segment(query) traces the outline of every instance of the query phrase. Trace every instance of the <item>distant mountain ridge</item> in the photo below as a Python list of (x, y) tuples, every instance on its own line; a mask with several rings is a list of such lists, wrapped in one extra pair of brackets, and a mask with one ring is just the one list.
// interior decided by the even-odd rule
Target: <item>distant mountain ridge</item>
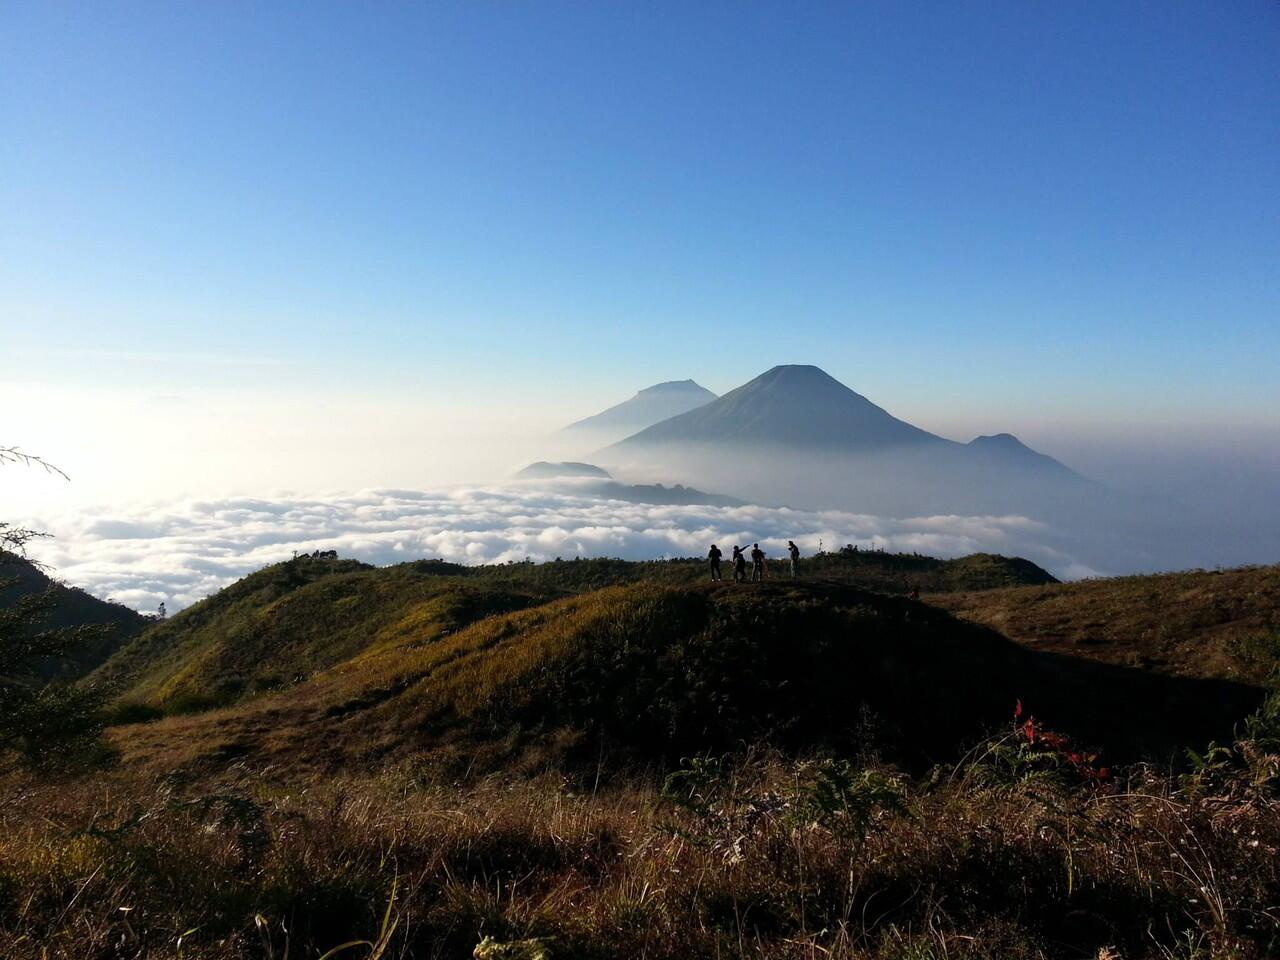
[(562, 432), (573, 434), (590, 435), (600, 438), (597, 442), (612, 442), (665, 420), (702, 406), (717, 399), (717, 395), (689, 379), (659, 383), (638, 391), (634, 396), (601, 412), (570, 424)]
[(979, 436), (966, 444), (940, 437), (896, 417), (813, 365), (778, 365), (711, 402), (644, 428), (608, 447), (606, 452), (623, 454), (651, 446), (771, 445), (784, 448), (804, 448), (860, 454), (894, 449), (915, 452), (953, 452), (960, 462), (978, 460), (993, 466), (1036, 469), (1066, 477), (1079, 476), (1053, 458), (1029, 448), (1010, 433)]
[(595, 452), (591, 459), (614, 472), (661, 476), (706, 489), (725, 489), (751, 502), (894, 516), (965, 515), (1016, 515), (1063, 522), (1067, 529), (1075, 529), (1077, 518), (1095, 516), (1100, 488), (1057, 461), (1030, 448), (1009, 433), (985, 435), (966, 443), (944, 438), (902, 420), (813, 365), (778, 365), (717, 399), (644, 428)]
[(1077, 473), (1052, 457), (1034, 450), (1009, 433), (1001, 433), (993, 435), (982, 435), (969, 442), (966, 446), (974, 450), (981, 451), (987, 458), (1000, 461), (1008, 465), (1043, 470), (1051, 473), (1064, 474), (1079, 477)]
[(574, 461), (557, 462), (537, 461), (518, 471), (515, 475), (516, 479), (551, 479), (571, 477), (585, 477), (603, 479), (610, 479), (610, 474), (601, 468), (592, 464)]
[(699, 505), (740, 506), (746, 502), (733, 497), (703, 491), (678, 484), (668, 487), (661, 483), (631, 485), (613, 481), (608, 472), (592, 464), (577, 462), (554, 462), (539, 461), (520, 470), (514, 477), (519, 480), (534, 480), (547, 482), (552, 488), (574, 493), (585, 493), (607, 499), (658, 505)]
[(894, 417), (813, 365), (784, 365), (775, 367), (717, 399), (653, 425), (621, 441), (619, 446), (652, 444), (671, 441), (699, 443), (775, 443), (793, 446), (829, 446), (837, 445), (884, 446), (952, 443)]

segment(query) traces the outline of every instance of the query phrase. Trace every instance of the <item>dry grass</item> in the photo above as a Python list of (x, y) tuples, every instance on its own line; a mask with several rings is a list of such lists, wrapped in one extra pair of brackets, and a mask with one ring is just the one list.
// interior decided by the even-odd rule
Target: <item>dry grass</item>
[(1026, 958), (1110, 956), (1261, 958), (1280, 948), (1280, 805), (1240, 779), (1198, 796), (1140, 769), (1105, 793), (1041, 779), (1002, 783), (986, 765), (964, 764), (914, 784), (883, 774), (901, 805), (874, 799), (856, 810), (815, 789), (814, 765), (773, 758), (743, 761), (695, 784), (696, 802), (676, 806), (648, 782), (577, 783), (548, 775), (528, 780), (439, 781), (431, 769), (402, 765), (371, 778), (299, 781), (285, 789), (232, 767), (216, 788), (111, 779), (55, 785), (9, 785), (0, 841), (0, 953), (11, 958), (313, 958), (349, 940), (367, 941), (340, 954), (354, 957), (466, 958), (481, 939), (546, 938), (555, 957), (646, 958)]
[[(337, 661), (317, 657), (307, 680), (220, 708), (113, 731), (121, 763), (95, 775), (60, 781), (4, 780), (0, 791), (0, 957), (89, 960), (466, 958), (483, 938), (549, 944), (553, 958), (777, 958), (777, 960), (1259, 960), (1280, 954), (1280, 701), (1250, 730), (1254, 738), (1178, 777), (1138, 764), (1098, 783), (1009, 734), (939, 768), (893, 768), (850, 705), (872, 704), (906, 744), (925, 750), (959, 741), (1038, 687), (1041, 719), (1072, 718), (1121, 742), (1146, 728), (1169, 735), (1192, 712), (1200, 690), (1226, 691), (1190, 677), (1220, 676), (1227, 667), (1260, 684), (1276, 666), (1276, 568), (1029, 588), (963, 597), (948, 605), (973, 619), (996, 622), (1024, 644), (954, 620), (937, 608), (825, 582), (767, 584), (759, 588), (633, 584), (570, 594), (535, 606), (503, 582), (490, 612), (489, 588), (412, 584), (415, 596), (403, 607), (366, 598), (349, 602), (343, 579), (308, 586), (244, 610), (244, 638), (255, 623), (312, 628), (301, 590), (329, 620), (316, 621)], [(673, 752), (769, 741), (799, 751), (822, 744), (857, 762), (854, 767), (754, 749), (725, 763), (690, 764), (665, 793), (656, 774)], [(377, 637), (351, 645), (357, 621), (346, 612), (370, 599)], [(1183, 659), (1151, 670), (1124, 669), (1135, 650)], [(614, 764), (595, 744), (625, 745), (628, 762)]]
[(1231, 678), (1254, 682), (1264, 681), (1275, 664), (1274, 657), (1250, 657), (1249, 649), (1259, 636), (1280, 636), (1280, 565), (1216, 571), (1203, 571), (1103, 579), (1067, 584), (929, 596), (929, 602), (967, 619), (982, 623), (1034, 649), (1059, 652), (1178, 676)]

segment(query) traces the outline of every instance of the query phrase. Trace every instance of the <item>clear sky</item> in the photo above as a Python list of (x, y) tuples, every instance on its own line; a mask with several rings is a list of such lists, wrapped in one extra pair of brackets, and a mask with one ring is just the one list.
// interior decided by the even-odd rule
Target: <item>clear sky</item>
[[(4, 4), (0, 57), (0, 351), (6, 359), (0, 436), (78, 463), (72, 426), (143, 447), (176, 443), (191, 409), (219, 409), (224, 460), (236, 457), (230, 435), (275, 417), (280, 437), (304, 419), (315, 444), (339, 443), (379, 417), (389, 435), (415, 417), (455, 420), (465, 408), (550, 424), (593, 412), (656, 380), (692, 377), (722, 392), (778, 362), (813, 362), (896, 413), (935, 429), (1069, 424), (1249, 431), (1277, 426), (1280, 386), (1280, 5), (1273, 2), (898, 3)], [(347, 410), (346, 428), (314, 413), (326, 401)]]

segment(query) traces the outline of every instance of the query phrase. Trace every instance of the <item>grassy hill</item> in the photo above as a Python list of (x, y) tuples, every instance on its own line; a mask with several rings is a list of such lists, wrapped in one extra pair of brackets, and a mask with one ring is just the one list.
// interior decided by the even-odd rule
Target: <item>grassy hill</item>
[[(0, 956), (202, 957), (218, 960), (327, 955), (511, 958), (754, 957), (764, 960), (1055, 960), (1074, 957), (1263, 960), (1280, 950), (1280, 716), (1200, 763), (1118, 765), (1229, 739), (1275, 669), (1275, 568), (926, 595), (924, 603), (902, 596), (904, 574), (944, 585), (1037, 576), (1014, 560), (973, 558), (961, 563), (871, 554), (811, 560), (803, 580), (710, 585), (699, 562), (583, 561), (470, 569), (433, 561), (376, 569), (347, 561), (299, 561), (267, 568), (146, 633), (104, 668), (143, 702), (185, 711), (110, 731), (120, 755), (114, 767), (48, 783), (0, 776), (20, 803), (0, 805)], [(1159, 630), (1166, 663), (1130, 663)], [(1010, 708), (1017, 699), (1044, 727), (1013, 726)], [(891, 586), (897, 596), (858, 584), (858, 577)], [(1099, 745), (1102, 760), (1072, 760)], [(1057, 748), (1046, 732), (1075, 738)]]
[(962, 617), (992, 627), (1035, 650), (1073, 655), (1175, 676), (1230, 678), (1252, 683), (1266, 683), (1280, 663), (1280, 565), (1217, 571), (1200, 571), (1103, 579), (1025, 589), (1003, 589), (932, 596), (929, 601)]
[[(767, 742), (788, 750), (876, 750), (911, 767), (949, 758), (992, 729), (1006, 727), (1018, 699), (1056, 728), (1107, 750), (1112, 758), (1159, 757), (1230, 734), (1233, 725), (1261, 701), (1261, 689), (1233, 681), (1169, 676), (1026, 648), (985, 627), (964, 623), (936, 607), (831, 581), (664, 585), (644, 581), (543, 601), (533, 593), (478, 585), (464, 578), (423, 576), (395, 568), (355, 589), (369, 570), (330, 575), (276, 598), (249, 617), (237, 608), (236, 634), (200, 645), (196, 654), (141, 676), (125, 697), (127, 703), (173, 711), (234, 701), (245, 690), (246, 669), (271, 677), (301, 649), (316, 673), (230, 707), (121, 730), (118, 737), (127, 758), (175, 769), (223, 765), (230, 758), (289, 767), (338, 769), (415, 756), (493, 768), (510, 763), (580, 767), (607, 757), (625, 763), (672, 763), (681, 756)], [(341, 611), (314, 633), (289, 633), (290, 624), (313, 622), (304, 610), (318, 606)], [(371, 590), (414, 599), (384, 606), (374, 623), (361, 619)]]
[[(427, 643), (485, 617), (620, 584), (676, 585), (697, 582), (705, 576), (705, 564), (695, 560), (641, 562), (601, 559), (472, 567), (426, 560), (379, 569), (350, 560), (320, 560), (305, 556), (260, 570), (149, 630), (132, 641), (93, 674), (93, 680), (113, 687), (122, 703), (165, 712), (182, 712), (229, 704), (241, 698), (291, 685), (367, 650)], [(983, 554), (944, 562), (923, 556), (871, 553), (814, 557), (804, 561), (804, 573), (892, 592), (913, 589), (978, 588), (993, 584), (1052, 582), (1051, 576), (1027, 561)]]
[[(1241, 626), (1210, 647), (1193, 630), (1210, 623), (1209, 611), (1239, 607), (1244, 622), (1261, 630), (1275, 611), (1274, 570), (1155, 578), (1150, 608), (1137, 610), (1132, 595), (1141, 579), (1062, 585), (1027, 561), (982, 554), (948, 562), (921, 556), (845, 551), (807, 559), (801, 581), (709, 585), (701, 562), (589, 560), (470, 568), (431, 560), (378, 569), (352, 561), (300, 559), (267, 567), (137, 637), (90, 677), (115, 687), (120, 720), (198, 713), (120, 734), (126, 755), (179, 767), (241, 756), (330, 768), (420, 753), (497, 764), (516, 758), (578, 764), (605, 751), (625, 761), (668, 763), (682, 755), (766, 740), (789, 749), (877, 749), (911, 765), (942, 759), (1007, 721), (1017, 700), (1044, 720), (1117, 758), (1162, 757), (1230, 735), (1235, 724), (1260, 703), (1274, 653)], [(1131, 653), (1158, 633), (1186, 663), (1178, 669), (1149, 669)], [(883, 590), (988, 586), (1013, 581), (1040, 585), (930, 594), (925, 604)], [(1064, 629), (1075, 623), (1105, 622), (1112, 633), (1085, 644)], [(1162, 590), (1183, 599), (1175, 617), (1163, 617)]]
[(809, 558), (803, 562), (806, 574), (833, 577), (892, 593), (917, 591), (922, 592), (983, 591), (1004, 587), (1057, 584), (1057, 580), (1043, 568), (1023, 558), (981, 553), (945, 560), (919, 554), (891, 553), (873, 550), (854, 550), (850, 545), (839, 550)]
[(314, 673), (367, 651), (400, 644), (412, 645), (428, 642), (484, 616), (528, 606), (537, 594), (512, 592), (500, 586), (477, 586), (458, 578), (419, 572), (412, 564), (381, 570), (349, 560), (332, 561), (304, 559), (274, 565), (256, 573), (154, 627), (128, 645), (90, 677), (115, 689), (126, 703), (175, 713), (204, 709), (301, 682)]

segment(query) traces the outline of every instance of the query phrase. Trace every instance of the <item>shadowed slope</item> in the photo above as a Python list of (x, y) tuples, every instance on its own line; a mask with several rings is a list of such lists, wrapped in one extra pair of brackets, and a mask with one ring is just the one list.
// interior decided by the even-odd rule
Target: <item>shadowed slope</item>
[(1230, 682), (1174, 678), (1026, 649), (985, 628), (966, 624), (933, 607), (833, 583), (661, 587), (642, 583), (608, 589), (485, 619), (450, 635), (423, 633), (422, 642), (374, 647), (296, 687), (225, 710), (120, 730), (119, 741), (128, 758), (169, 767), (223, 763), (233, 757), (288, 765), (332, 767), (416, 754), (454, 755), (467, 765), (535, 759), (573, 766), (601, 759), (671, 762), (680, 756), (767, 741), (791, 749), (876, 747), (912, 765), (952, 756), (968, 741), (1006, 722), (1018, 698), (1050, 725), (1107, 747), (1111, 757), (1163, 756), (1183, 745), (1222, 735), (1261, 698), (1259, 690)]
[(81, 589), (68, 586), (52, 579), (30, 561), (11, 553), (0, 551), (0, 611), (16, 606), (24, 599), (48, 595), (47, 613), (34, 629), (49, 630), (83, 626), (104, 626), (111, 629), (100, 639), (69, 651), (66, 656), (37, 665), (36, 674), (46, 679), (73, 679), (84, 675), (106, 660), (119, 648), (147, 627), (149, 619), (120, 604), (99, 599)]
[[(469, 567), (437, 561), (419, 561), (379, 569), (348, 560), (318, 560), (302, 557), (256, 572), (168, 620), (156, 624), (122, 648), (91, 677), (114, 687), (118, 702), (152, 711), (179, 712), (218, 706), (295, 683), (373, 647), (432, 640), (483, 617), (613, 585), (645, 581), (655, 585), (694, 582), (705, 576), (705, 565), (697, 560), (640, 562), (601, 559)], [(801, 562), (804, 571), (893, 592), (1052, 582), (1047, 572), (1024, 560), (983, 555), (946, 561), (913, 555), (868, 553), (817, 557)]]

